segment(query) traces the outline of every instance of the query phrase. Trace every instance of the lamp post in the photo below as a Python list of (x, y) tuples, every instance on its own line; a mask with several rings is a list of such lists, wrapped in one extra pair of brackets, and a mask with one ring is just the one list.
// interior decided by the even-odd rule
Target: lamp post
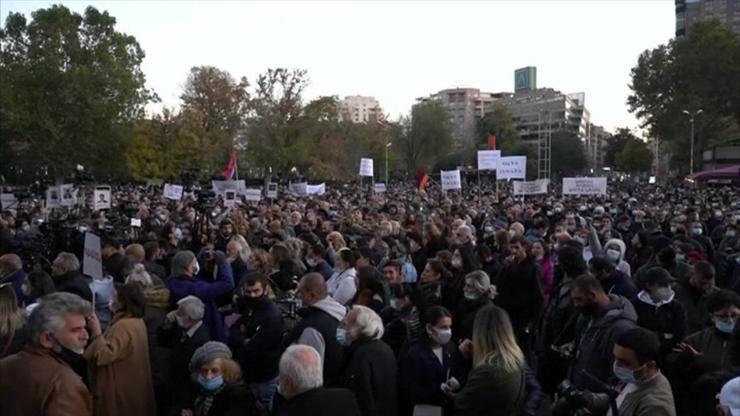
[(694, 171), (694, 149), (695, 121), (695, 117), (703, 113), (703, 109), (699, 109), (692, 113), (685, 109), (682, 113), (689, 117), (690, 126), (690, 176)]
[(385, 148), (385, 184), (387, 188), (388, 186), (388, 150), (389, 148), (392, 144), (392, 142), (387, 142)]

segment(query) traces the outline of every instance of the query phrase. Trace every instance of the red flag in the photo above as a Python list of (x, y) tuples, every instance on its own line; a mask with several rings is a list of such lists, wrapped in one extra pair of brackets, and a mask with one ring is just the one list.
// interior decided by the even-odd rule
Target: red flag
[(487, 139), (488, 145), (488, 150), (495, 150), (496, 148), (496, 138), (494, 134), (490, 134), (490, 132)]
[(225, 180), (229, 180), (233, 179), (236, 171), (237, 161), (237, 153), (235, 148), (232, 148), (231, 155), (225, 170), (221, 173)]
[(422, 169), (418, 169), (416, 174), (417, 188), (419, 192), (423, 192), (426, 187), (427, 186), (430, 179), (429, 175)]

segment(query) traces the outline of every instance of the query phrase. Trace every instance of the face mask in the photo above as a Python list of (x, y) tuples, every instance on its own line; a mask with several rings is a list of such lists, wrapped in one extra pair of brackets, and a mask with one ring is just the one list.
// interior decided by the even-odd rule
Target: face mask
[(205, 390), (209, 391), (213, 391), (217, 389), (222, 386), (224, 382), (222, 376), (218, 376), (211, 379), (207, 379), (200, 374), (197, 379), (198, 384)]
[(670, 299), (674, 296), (674, 290), (669, 287), (660, 287), (656, 289), (652, 292), (652, 297), (658, 301), (666, 301)]
[(312, 268), (316, 266), (317, 264), (317, 262), (312, 258), (308, 258), (307, 256), (305, 260), (307, 264), (307, 265)]
[(537, 261), (541, 261), (544, 257), (543, 255), (539, 255), (535, 256), (535, 257)]
[(394, 310), (398, 310), (398, 307), (396, 299), (391, 299), (390, 302), (390, 308)]
[(721, 320), (717, 320), (716, 322), (715, 320), (715, 325), (716, 329), (720, 331), (728, 334), (732, 334), (734, 330), (735, 325), (735, 321), (730, 320), (730, 321)]
[(683, 254), (676, 254), (676, 258), (675, 256), (676, 262), (685, 262), (685, 255)]
[(470, 301), (478, 299), (478, 297), (479, 297), (477, 292), (472, 290), (464, 290), (464, 296), (466, 300), (470, 300)]
[(194, 276), (198, 274), (200, 270), (200, 267), (198, 262), (196, 262), (194, 267), (193, 270), (193, 274)]
[(731, 238), (736, 236), (736, 234), (737, 234), (735, 230), (727, 230), (725, 234), (726, 237)]
[(435, 328), (433, 328), (434, 333), (436, 334), (437, 342), (441, 345), (445, 345), (450, 342), (452, 334), (451, 329), (444, 329), (440, 330)]
[(615, 361), (613, 367), (613, 371), (616, 377), (621, 381), (626, 384), (635, 383), (639, 380), (635, 377), (635, 372), (640, 371), (644, 366), (637, 370), (634, 370), (617, 365)]
[(462, 268), (462, 260), (458, 258), (453, 258), (451, 261), (451, 263), (452, 267), (458, 269)]
[(31, 293), (31, 289), (29, 285), (25, 283), (23, 285), (22, 283), (21, 289), (22, 293), (26, 296), (29, 296)]
[(178, 315), (175, 315), (175, 317), (177, 324), (180, 328), (186, 329), (185, 327), (184, 318)]
[(621, 255), (621, 251), (613, 249), (607, 249), (606, 256), (608, 260), (615, 263), (619, 261)]
[(336, 338), (340, 345), (344, 346), (348, 346), (350, 344), (347, 338), (347, 333), (346, 329), (342, 328), (338, 328), (336, 334)]
[(692, 228), (691, 232), (693, 236), (698, 236), (702, 235), (703, 231), (703, 229), (701, 228)]
[(176, 228), (175, 231), (175, 233), (177, 240), (181, 240), (183, 236), (183, 233), (181, 229), (180, 228)]

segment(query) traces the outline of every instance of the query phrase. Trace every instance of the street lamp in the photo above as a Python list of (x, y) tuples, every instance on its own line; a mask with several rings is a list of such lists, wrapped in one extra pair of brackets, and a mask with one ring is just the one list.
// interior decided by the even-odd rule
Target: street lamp
[(683, 110), (683, 114), (689, 117), (689, 121), (691, 126), (690, 135), (690, 174), (693, 174), (694, 166), (694, 137), (695, 131), (694, 127), (695, 123), (695, 117), (703, 113), (703, 109), (699, 109), (692, 113), (687, 110)]
[(385, 184), (387, 188), (388, 186), (388, 150), (389, 148), (392, 144), (392, 142), (388, 142), (385, 147)]

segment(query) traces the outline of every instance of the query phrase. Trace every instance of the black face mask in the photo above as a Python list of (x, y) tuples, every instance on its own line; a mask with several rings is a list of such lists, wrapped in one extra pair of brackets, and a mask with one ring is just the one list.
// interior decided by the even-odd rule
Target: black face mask
[(591, 317), (595, 315), (599, 310), (599, 309), (598, 305), (589, 303), (585, 303), (580, 309), (581, 314), (585, 316)]
[(52, 337), (58, 345), (59, 349), (58, 350), (52, 350), (55, 355), (70, 366), (76, 374), (80, 376), (87, 386), (88, 384), (88, 373), (87, 362), (83, 355), (79, 354), (68, 348), (63, 346), (53, 335)]
[(246, 296), (242, 296), (237, 299), (237, 309), (240, 311), (245, 311), (258, 309), (267, 302), (270, 300), (265, 295), (255, 298), (250, 297)]

